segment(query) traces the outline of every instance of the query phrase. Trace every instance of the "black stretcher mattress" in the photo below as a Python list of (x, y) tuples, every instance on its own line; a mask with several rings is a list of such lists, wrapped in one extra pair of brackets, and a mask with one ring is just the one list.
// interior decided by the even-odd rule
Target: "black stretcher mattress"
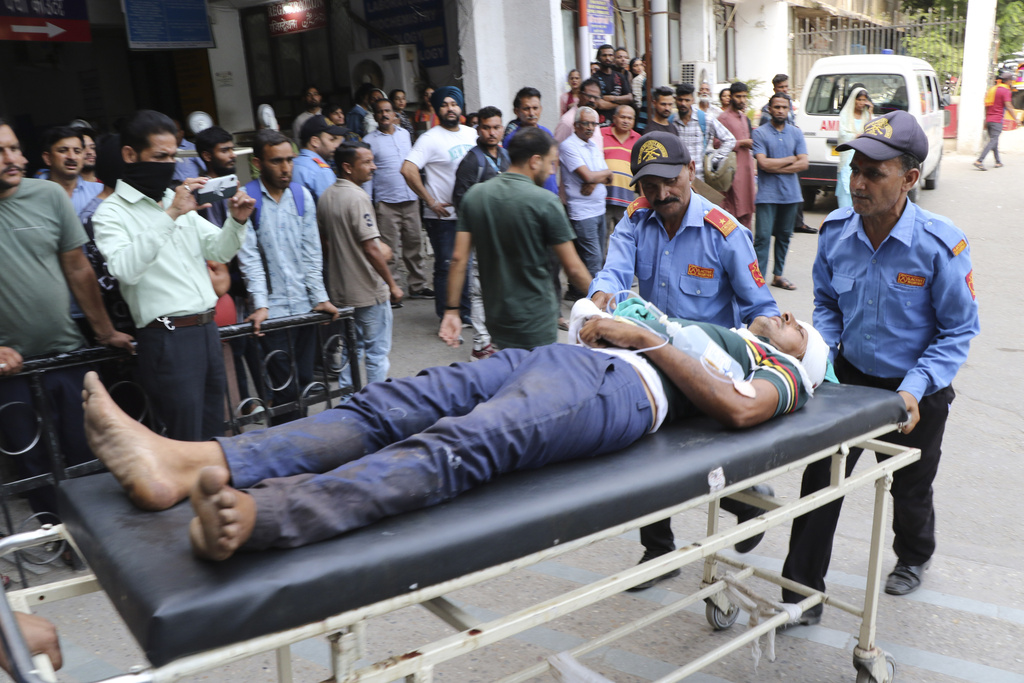
[(160, 666), (183, 656), (305, 624), (531, 554), (707, 493), (709, 471), (721, 466), (730, 485), (905, 418), (903, 401), (896, 393), (855, 386), (824, 385), (804, 409), (748, 430), (731, 431), (704, 417), (671, 425), (618, 453), (505, 475), (444, 505), (390, 518), (331, 540), (298, 549), (243, 553), (221, 563), (203, 562), (192, 557), (186, 531), (192, 512), (187, 502), (158, 514), (135, 509), (111, 475), (104, 473), (60, 483), (60, 514), (101, 584), (153, 665)]

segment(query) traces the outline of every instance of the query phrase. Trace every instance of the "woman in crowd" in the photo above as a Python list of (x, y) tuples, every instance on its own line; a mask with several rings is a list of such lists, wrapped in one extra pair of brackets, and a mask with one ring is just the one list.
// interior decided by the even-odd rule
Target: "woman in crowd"
[[(865, 124), (871, 119), (873, 106), (866, 90), (861, 84), (855, 84), (843, 105), (840, 114), (838, 142), (842, 144), (859, 136), (864, 130)], [(840, 207), (852, 206), (852, 200), (850, 192), (850, 182), (851, 172), (850, 163), (854, 154), (854, 150), (848, 150), (840, 153), (836, 193), (837, 200)]]
[(563, 93), (560, 97), (560, 114), (565, 114), (570, 108), (578, 103), (579, 99), (579, 89), (582, 82), (582, 78), (579, 70), (573, 69), (568, 74), (567, 80), (569, 88), (569, 92)]
[(719, 100), (722, 111), (726, 111), (730, 105), (731, 99), (731, 92), (730, 87), (726, 87), (721, 90), (719, 94)]

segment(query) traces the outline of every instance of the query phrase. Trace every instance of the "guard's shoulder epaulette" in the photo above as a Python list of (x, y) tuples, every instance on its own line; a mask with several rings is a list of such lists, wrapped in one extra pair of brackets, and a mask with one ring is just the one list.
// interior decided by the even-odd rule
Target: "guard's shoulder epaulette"
[(717, 207), (708, 211), (704, 216), (704, 220), (713, 227), (717, 229), (726, 238), (737, 228), (738, 224), (733, 218)]
[(651, 206), (648, 200), (644, 197), (638, 197), (629, 204), (626, 209), (626, 215), (631, 218), (636, 211), (640, 209), (651, 209)]

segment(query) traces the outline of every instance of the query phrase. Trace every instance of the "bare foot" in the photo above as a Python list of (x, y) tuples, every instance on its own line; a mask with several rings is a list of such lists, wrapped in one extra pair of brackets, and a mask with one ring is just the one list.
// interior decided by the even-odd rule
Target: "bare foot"
[(248, 540), (252, 534), (256, 516), (256, 505), (251, 496), (228, 486), (229, 472), (225, 467), (205, 467), (200, 471), (198, 479), (191, 492), (191, 504), (197, 516), (190, 523), (189, 532), (194, 554), (200, 558), (218, 561), (225, 560), (232, 556), (236, 550)]
[(210, 460), (209, 456), (219, 454), (219, 464), (224, 464), (223, 454), (216, 442), (206, 443), (179, 442), (159, 436), (134, 420), (120, 409), (109, 395), (95, 372), (89, 372), (85, 377), (82, 391), (86, 438), (92, 451), (114, 475), (136, 506), (148, 510), (161, 510), (169, 508), (187, 496), (202, 464), (218, 464), (217, 459)]

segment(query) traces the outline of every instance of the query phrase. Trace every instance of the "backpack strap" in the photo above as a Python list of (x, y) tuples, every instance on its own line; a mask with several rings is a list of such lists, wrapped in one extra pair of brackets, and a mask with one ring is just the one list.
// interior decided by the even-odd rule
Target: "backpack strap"
[(471, 150), (476, 158), (478, 165), (477, 177), (475, 182), (479, 183), (481, 180), (486, 167), (487, 161), (483, 152), (477, 144)]
[[(257, 248), (264, 271), (268, 295), (273, 293), (269, 272), (269, 265), (265, 250), (259, 236), (259, 224), (263, 198), (259, 179), (255, 179), (245, 185), (245, 189), (247, 194), (255, 199), (255, 206), (251, 218), (257, 243)], [(294, 188), (296, 184), (292, 183), (293, 195), (295, 194)], [(296, 199), (297, 207), (302, 199)], [(302, 210), (300, 209), (300, 215), (302, 215)], [(301, 194), (297, 195), (301, 198)]]
[(706, 153), (708, 146), (709, 139), (708, 136), (708, 127), (704, 112), (698, 107), (694, 107), (702, 133), (704, 144), (702, 154)]
[(294, 182), (289, 185), (292, 192), (298, 215), (300, 218), (304, 216), (304, 193), (303, 191), (304, 187), (299, 182)]

